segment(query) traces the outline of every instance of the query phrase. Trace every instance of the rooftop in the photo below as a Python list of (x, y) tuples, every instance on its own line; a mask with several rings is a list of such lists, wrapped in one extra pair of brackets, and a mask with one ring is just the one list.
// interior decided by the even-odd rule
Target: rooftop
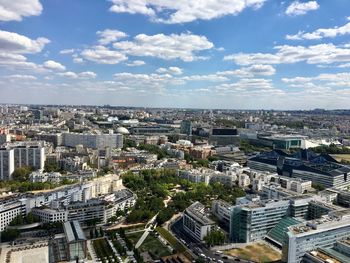
[(210, 219), (205, 212), (205, 206), (199, 202), (198, 201), (194, 203), (185, 210), (186, 214), (187, 214), (203, 225), (211, 225), (216, 223)]

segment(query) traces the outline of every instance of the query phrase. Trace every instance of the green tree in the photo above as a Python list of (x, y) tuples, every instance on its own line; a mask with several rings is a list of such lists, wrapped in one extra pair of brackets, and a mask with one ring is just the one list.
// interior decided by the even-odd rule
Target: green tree
[(5, 229), (1, 234), (1, 239), (0, 241), (3, 242), (7, 242), (15, 240), (20, 234), (20, 231), (17, 229)]
[(209, 232), (204, 238), (205, 243), (210, 246), (217, 245), (221, 245), (225, 243), (226, 241), (226, 236), (222, 231), (218, 230), (213, 230)]
[(15, 169), (12, 175), (13, 179), (18, 181), (23, 182), (27, 181), (29, 178), (30, 173), (34, 170), (33, 169), (32, 167), (20, 167)]

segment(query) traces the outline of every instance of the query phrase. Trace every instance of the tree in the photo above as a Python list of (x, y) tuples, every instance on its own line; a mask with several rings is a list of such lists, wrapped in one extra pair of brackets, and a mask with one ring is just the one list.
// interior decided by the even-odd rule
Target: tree
[(93, 229), (90, 229), (90, 239), (93, 239), (94, 237), (94, 233)]
[(323, 184), (313, 183), (312, 182), (312, 187), (318, 191), (322, 191), (325, 190), (325, 186)]
[(216, 245), (220, 245), (224, 244), (226, 240), (226, 236), (222, 231), (218, 230), (212, 230), (204, 237), (204, 241), (205, 241), (207, 245), (211, 246)]
[(17, 229), (5, 229), (1, 234), (1, 239), (0, 241), (3, 242), (7, 242), (15, 240), (20, 234), (20, 231)]
[(33, 169), (32, 167), (20, 167), (15, 169), (12, 175), (13, 179), (18, 181), (23, 182), (27, 181), (29, 178), (30, 173), (34, 170)]

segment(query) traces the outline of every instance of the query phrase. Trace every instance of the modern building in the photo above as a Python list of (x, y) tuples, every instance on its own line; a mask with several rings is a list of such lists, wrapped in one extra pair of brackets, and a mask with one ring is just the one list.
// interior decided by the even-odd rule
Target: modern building
[(289, 202), (288, 200), (272, 200), (264, 202), (259, 200), (255, 202), (251, 202), (247, 204), (234, 206), (231, 213), (230, 226), (230, 239), (234, 242), (251, 242), (255, 241), (260, 240), (273, 228), (277, 225), (282, 218), (288, 214)]
[(188, 136), (192, 135), (192, 122), (189, 120), (183, 120), (181, 123), (180, 129), (180, 133), (183, 134), (190, 135)]
[(210, 133), (209, 138), (209, 142), (215, 145), (216, 146), (222, 146), (236, 144), (239, 142), (239, 137), (238, 132), (236, 128), (213, 128)]
[(291, 155), (279, 150), (273, 150), (275, 151), (261, 153), (248, 159), (247, 166), (256, 170), (276, 172), (280, 175), (293, 178), (300, 178), (307, 181), (312, 181), (313, 183), (320, 184), (327, 188), (333, 187), (339, 189), (347, 188), (350, 184), (350, 180), (348, 180), (348, 173), (350, 172), (350, 168), (337, 162), (335, 159), (328, 155), (319, 155), (309, 150), (301, 150)]
[(66, 243), (67, 245), (67, 249), (68, 259), (69, 261), (73, 261), (80, 262), (80, 260), (85, 259), (87, 256), (87, 240), (83, 231), (78, 221), (72, 221), (68, 222), (65, 222), (63, 225)]
[(82, 145), (87, 148), (100, 149), (105, 149), (106, 147), (115, 148), (122, 148), (123, 146), (123, 135), (121, 134), (98, 134), (78, 133), (63, 133), (63, 145), (69, 147), (75, 147), (78, 145)]
[(297, 263), (302, 262), (303, 256), (308, 252), (322, 248), (331, 248), (335, 245), (337, 241), (350, 237), (350, 216), (349, 211), (343, 211), (339, 212), (335, 212), (316, 220), (309, 221), (295, 225), (289, 227), (283, 243), (282, 256), (282, 262)]
[(4, 148), (0, 148), (0, 180), (5, 180), (3, 181), (11, 180), (12, 178), (12, 173), (13, 173), (15, 168), (14, 159), (14, 150), (12, 149)]
[(184, 211), (183, 216), (183, 227), (186, 232), (194, 239), (198, 241), (203, 241), (204, 237), (210, 232), (215, 225), (215, 222), (210, 219), (206, 214), (204, 205), (199, 202), (195, 202)]

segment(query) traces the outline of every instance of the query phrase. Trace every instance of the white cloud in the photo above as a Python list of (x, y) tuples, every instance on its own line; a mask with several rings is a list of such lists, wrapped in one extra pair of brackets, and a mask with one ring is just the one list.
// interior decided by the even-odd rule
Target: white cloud
[(128, 59), (127, 58), (123, 53), (113, 50), (109, 50), (109, 49), (103, 46), (95, 46), (95, 47), (83, 50), (81, 53), (81, 55), (84, 59), (95, 62), (101, 64), (117, 64)]
[(97, 76), (97, 74), (91, 71), (84, 71), (86, 72), (82, 72), (78, 74), (79, 77), (83, 79), (95, 79)]
[(196, 75), (186, 76), (182, 78), (181, 79), (185, 81), (202, 81), (219, 82), (224, 82), (229, 80), (227, 77), (216, 74), (210, 74), (206, 75)]
[(195, 53), (201, 51), (210, 49), (214, 47), (214, 44), (212, 43), (204, 36), (195, 35), (190, 33), (183, 33), (178, 35), (176, 34), (166, 35), (162, 34), (152, 35), (140, 34), (134, 37), (134, 41), (128, 41), (116, 42), (113, 46), (118, 49), (127, 54), (135, 56), (148, 56), (161, 58), (166, 60), (179, 59), (187, 62), (204, 58), (196, 55)]
[(151, 20), (158, 22), (173, 24), (191, 22), (199, 19), (204, 20), (209, 20), (228, 15), (237, 15), (245, 9), (250, 8), (258, 9), (263, 5), (266, 0), (203, 0), (199, 1), (179, 0), (176, 1), (172, 0), (112, 0), (113, 4), (109, 11), (119, 13), (142, 14), (151, 17)]
[(312, 32), (306, 33), (302, 31), (300, 31), (295, 35), (288, 35), (287, 34), (286, 39), (293, 40), (316, 40), (324, 38), (332, 38), (343, 35), (350, 34), (350, 22), (340, 27), (326, 28), (321, 28), (316, 30)]
[(294, 1), (294, 2), (290, 4), (287, 8), (285, 13), (288, 15), (293, 16), (303, 15), (310, 11), (315, 10), (317, 10), (319, 7), (317, 1), (311, 1), (303, 3), (302, 3), (298, 1)]
[(141, 66), (146, 64), (144, 61), (140, 60), (133, 60), (135, 61), (131, 61), (131, 62), (126, 64), (127, 66), (132, 67)]
[(71, 54), (75, 52), (75, 49), (64, 49), (59, 52), (61, 54)]
[(32, 75), (28, 75), (14, 74), (15, 75), (10, 75), (6, 76), (7, 79), (14, 80), (37, 80), (37, 77), (36, 77)]
[(0, 51), (15, 53), (37, 53), (42, 51), (46, 44), (50, 42), (47, 38), (40, 37), (35, 40), (33, 40), (25, 36), (12, 32), (11, 32), (0, 30)]
[(53, 70), (63, 71), (67, 68), (65, 66), (57, 62), (52, 60), (48, 60), (43, 63), (43, 66), (48, 69)]
[(101, 38), (98, 41), (100, 45), (108, 45), (109, 43), (114, 42), (122, 38), (124, 38), (128, 36), (127, 34), (123, 32), (118, 30), (106, 29), (102, 31), (97, 31), (97, 35)]
[(168, 68), (159, 68), (155, 71), (158, 73), (166, 73), (174, 75), (179, 75), (183, 74), (183, 70), (181, 68), (177, 67), (170, 67)]
[(332, 88), (330, 87), (337, 88), (345, 88), (343, 87), (349, 88), (350, 86), (350, 73), (346, 72), (342, 73), (324, 73), (314, 77), (302, 77), (298, 76), (293, 78), (282, 78), (282, 81), (292, 87), (308, 88), (309, 87), (315, 87)]
[(304, 61), (309, 64), (328, 64), (340, 62), (350, 62), (350, 48), (345, 47), (337, 46), (333, 44), (320, 44), (306, 47), (302, 46), (295, 46), (285, 45), (273, 47), (278, 51), (274, 54), (268, 53), (240, 53), (229, 55), (224, 57), (224, 60), (231, 60), (240, 65), (265, 64), (290, 64)]
[(73, 79), (95, 79), (97, 76), (97, 74), (91, 71), (88, 71), (77, 73), (70, 71), (66, 71), (68, 72), (58, 73), (56, 74), (63, 77), (65, 77)]
[(127, 72), (121, 72), (123, 73), (118, 73), (114, 74), (114, 77), (116, 81), (117, 79), (119, 85), (121, 86), (133, 88), (143, 88), (145, 87), (158, 89), (163, 88), (167, 85), (170, 84), (176, 85), (178, 82), (174, 79), (172, 75), (168, 74), (135, 74)]
[(43, 8), (39, 0), (0, 0), (0, 21), (21, 21), (23, 17), (32, 16), (37, 16), (41, 14)]

